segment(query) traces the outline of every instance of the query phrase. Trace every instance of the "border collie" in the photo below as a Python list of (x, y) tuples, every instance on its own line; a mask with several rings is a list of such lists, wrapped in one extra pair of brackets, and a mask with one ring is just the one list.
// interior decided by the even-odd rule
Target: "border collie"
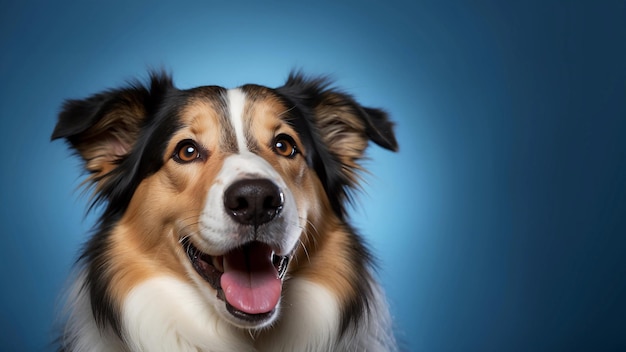
[(372, 272), (372, 255), (349, 223), (346, 208), (354, 188), (358, 187), (361, 160), (369, 141), (391, 151), (398, 150), (392, 124), (383, 110), (361, 106), (353, 97), (333, 87), (327, 78), (312, 78), (295, 71), (283, 86), (274, 89), (252, 84), (230, 89), (214, 86), (204, 86), (186, 90), (176, 89), (169, 74), (156, 72), (145, 84), (137, 81), (120, 88), (101, 92), (81, 100), (66, 100), (51, 139), (63, 138), (84, 161), (95, 204), (101, 206), (102, 214), (94, 232), (82, 250), (68, 302), (66, 321), (60, 342), (62, 351), (385, 351), (396, 350), (388, 308), (383, 293)]

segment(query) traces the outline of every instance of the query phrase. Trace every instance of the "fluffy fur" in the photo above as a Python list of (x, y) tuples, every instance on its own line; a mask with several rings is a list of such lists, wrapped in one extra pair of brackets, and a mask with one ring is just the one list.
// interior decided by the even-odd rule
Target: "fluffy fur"
[(94, 232), (82, 251), (70, 297), (67, 321), (61, 339), (62, 351), (391, 351), (396, 349), (384, 296), (372, 273), (372, 256), (348, 221), (345, 206), (352, 189), (358, 186), (359, 163), (370, 140), (391, 151), (398, 150), (391, 123), (384, 111), (362, 106), (350, 96), (332, 87), (326, 78), (308, 78), (299, 73), (291, 74), (284, 85), (274, 89), (250, 84), (235, 89), (207, 86), (180, 91), (167, 74), (153, 73), (148, 84), (135, 83), (78, 100), (66, 100), (51, 139), (64, 138), (81, 158), (89, 175), (86, 182), (94, 188), (94, 204), (102, 204), (104, 211)]

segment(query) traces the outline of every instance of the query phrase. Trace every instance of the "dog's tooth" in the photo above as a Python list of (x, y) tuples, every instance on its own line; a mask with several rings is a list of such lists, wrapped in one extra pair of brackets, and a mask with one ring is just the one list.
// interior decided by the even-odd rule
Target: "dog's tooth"
[(223, 264), (224, 258), (223, 256), (213, 256), (212, 258), (213, 266), (219, 271), (224, 272), (224, 268)]

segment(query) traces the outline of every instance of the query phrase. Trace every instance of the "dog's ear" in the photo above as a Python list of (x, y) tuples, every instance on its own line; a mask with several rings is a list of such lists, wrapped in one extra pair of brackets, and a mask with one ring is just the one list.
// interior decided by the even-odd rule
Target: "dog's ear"
[(300, 73), (291, 73), (285, 85), (276, 90), (282, 95), (297, 109), (302, 112), (304, 121), (298, 120), (293, 122), (298, 132), (313, 133), (312, 140), (322, 140), (321, 144), (311, 143), (314, 155), (309, 161), (314, 167), (320, 178), (334, 209), (340, 216), (344, 215), (344, 200), (349, 197), (348, 190), (358, 185), (358, 172), (361, 168), (358, 162), (363, 156), (370, 140), (387, 150), (398, 151), (398, 146), (393, 129), (393, 124), (383, 110), (361, 106), (353, 97), (330, 86), (330, 81), (326, 78), (308, 78)]
[(398, 151), (398, 146), (393, 129), (393, 124), (389, 119), (387, 113), (380, 109), (361, 106), (350, 95), (332, 90), (325, 90), (318, 97), (318, 101), (314, 108), (317, 124), (327, 145), (332, 146), (338, 157), (347, 162), (361, 157), (369, 139), (387, 150)]
[(98, 184), (109, 174), (130, 151), (138, 137), (139, 132), (146, 116), (159, 102), (167, 90), (173, 86), (170, 77), (164, 74), (151, 74), (150, 86), (146, 87), (139, 83), (134, 83), (124, 88), (105, 91), (91, 96), (82, 100), (68, 100), (64, 103), (51, 139), (65, 138), (68, 143), (81, 156), (85, 163), (85, 169), (91, 174), (90, 179)]

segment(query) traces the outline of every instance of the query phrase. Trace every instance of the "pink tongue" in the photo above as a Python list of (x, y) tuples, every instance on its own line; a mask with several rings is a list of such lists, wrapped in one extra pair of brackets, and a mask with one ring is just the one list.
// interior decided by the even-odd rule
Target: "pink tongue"
[(276, 306), (280, 298), (282, 284), (271, 258), (272, 251), (266, 244), (254, 243), (245, 247), (234, 250), (224, 256), (224, 272), (221, 278), (221, 285), (227, 302), (236, 309), (249, 314), (260, 314), (272, 311)]

